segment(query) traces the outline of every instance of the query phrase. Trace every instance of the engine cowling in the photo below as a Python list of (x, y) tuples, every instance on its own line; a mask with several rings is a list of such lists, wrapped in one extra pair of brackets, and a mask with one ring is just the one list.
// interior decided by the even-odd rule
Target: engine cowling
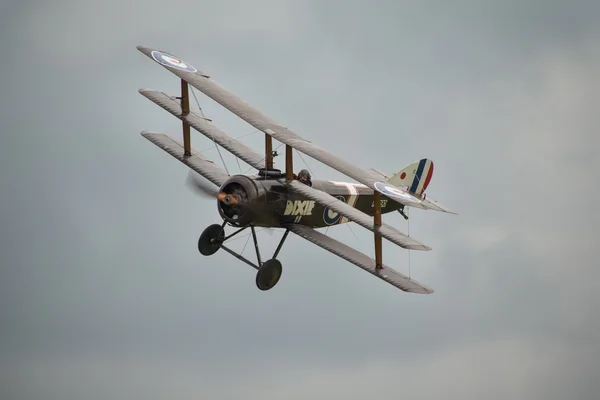
[(240, 227), (246, 226), (255, 219), (260, 206), (260, 199), (265, 197), (265, 190), (262, 185), (257, 185), (257, 183), (249, 177), (244, 175), (233, 175), (220, 186), (218, 200), (218, 209), (219, 213), (223, 219), (233, 225)]

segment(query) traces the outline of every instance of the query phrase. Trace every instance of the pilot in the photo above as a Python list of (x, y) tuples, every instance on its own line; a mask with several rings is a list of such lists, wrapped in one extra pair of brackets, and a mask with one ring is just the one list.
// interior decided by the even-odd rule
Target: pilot
[(306, 169), (302, 169), (298, 174), (298, 180), (303, 183), (307, 185), (312, 187), (311, 175), (310, 174)]

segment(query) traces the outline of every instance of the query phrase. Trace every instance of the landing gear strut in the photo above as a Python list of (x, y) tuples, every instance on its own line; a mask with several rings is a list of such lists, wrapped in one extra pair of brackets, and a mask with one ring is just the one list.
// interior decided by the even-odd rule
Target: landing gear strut
[[(201, 254), (205, 256), (212, 255), (221, 248), (245, 263), (251, 266), (257, 270), (256, 279), (256, 285), (260, 290), (265, 291), (269, 290), (277, 284), (282, 274), (282, 265), (280, 261), (276, 259), (290, 231), (286, 230), (272, 258), (262, 263), (255, 228), (251, 225), (239, 229), (229, 236), (225, 236), (224, 230), (226, 223), (225, 221), (222, 225), (216, 224), (211, 225), (206, 228), (201, 235), (198, 241), (198, 249)], [(250, 261), (241, 255), (224, 246), (224, 242), (234, 236), (248, 228), (251, 229), (258, 265)]]

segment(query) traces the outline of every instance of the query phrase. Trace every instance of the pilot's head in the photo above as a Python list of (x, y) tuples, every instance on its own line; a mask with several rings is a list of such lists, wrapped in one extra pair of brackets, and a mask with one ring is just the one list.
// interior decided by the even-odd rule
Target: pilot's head
[(310, 174), (306, 169), (302, 169), (298, 174), (298, 180), (306, 184), (310, 182), (311, 178)]

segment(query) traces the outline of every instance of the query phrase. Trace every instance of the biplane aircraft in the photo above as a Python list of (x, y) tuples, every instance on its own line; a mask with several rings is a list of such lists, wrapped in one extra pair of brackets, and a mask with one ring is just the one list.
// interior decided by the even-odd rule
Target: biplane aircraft
[[(374, 169), (364, 169), (329, 152), (274, 121), (217, 83), (213, 78), (181, 59), (164, 51), (138, 46), (138, 50), (180, 78), (180, 95), (174, 96), (150, 89), (139, 89), (141, 94), (182, 121), (183, 143), (165, 134), (144, 131), (140, 134), (216, 186), (192, 180), (197, 187), (215, 198), (222, 223), (208, 226), (198, 238), (198, 251), (205, 256), (210, 256), (221, 248), (257, 270), (256, 285), (261, 290), (269, 290), (277, 284), (282, 274), (282, 265), (277, 257), (289, 233), (293, 233), (356, 265), (375, 276), (406, 292), (428, 294), (434, 290), (383, 264), (382, 237), (405, 249), (428, 251), (432, 249), (382, 221), (382, 214), (398, 211), (408, 220), (405, 208), (410, 207), (456, 214), (424, 194), (432, 178), (433, 164), (430, 159), (422, 159), (389, 176)], [(233, 138), (202, 115), (190, 110), (189, 84), (262, 132), (265, 138), (264, 155), (260, 154)], [(226, 171), (191, 148), (189, 128), (193, 128), (256, 169), (256, 173), (229, 175)], [(374, 233), (375, 259), (316, 230), (321, 228), (353, 221)], [(312, 180), (307, 170), (295, 174), (293, 170), (293, 148), (354, 179), (359, 183)], [(272, 257), (265, 261), (261, 259), (255, 227), (280, 228), (285, 231)], [(252, 234), (257, 260), (256, 264), (225, 246), (227, 240), (249, 228)], [(285, 146), (285, 170), (274, 168), (273, 138)], [(224, 230), (227, 225), (237, 230), (227, 236)]]

